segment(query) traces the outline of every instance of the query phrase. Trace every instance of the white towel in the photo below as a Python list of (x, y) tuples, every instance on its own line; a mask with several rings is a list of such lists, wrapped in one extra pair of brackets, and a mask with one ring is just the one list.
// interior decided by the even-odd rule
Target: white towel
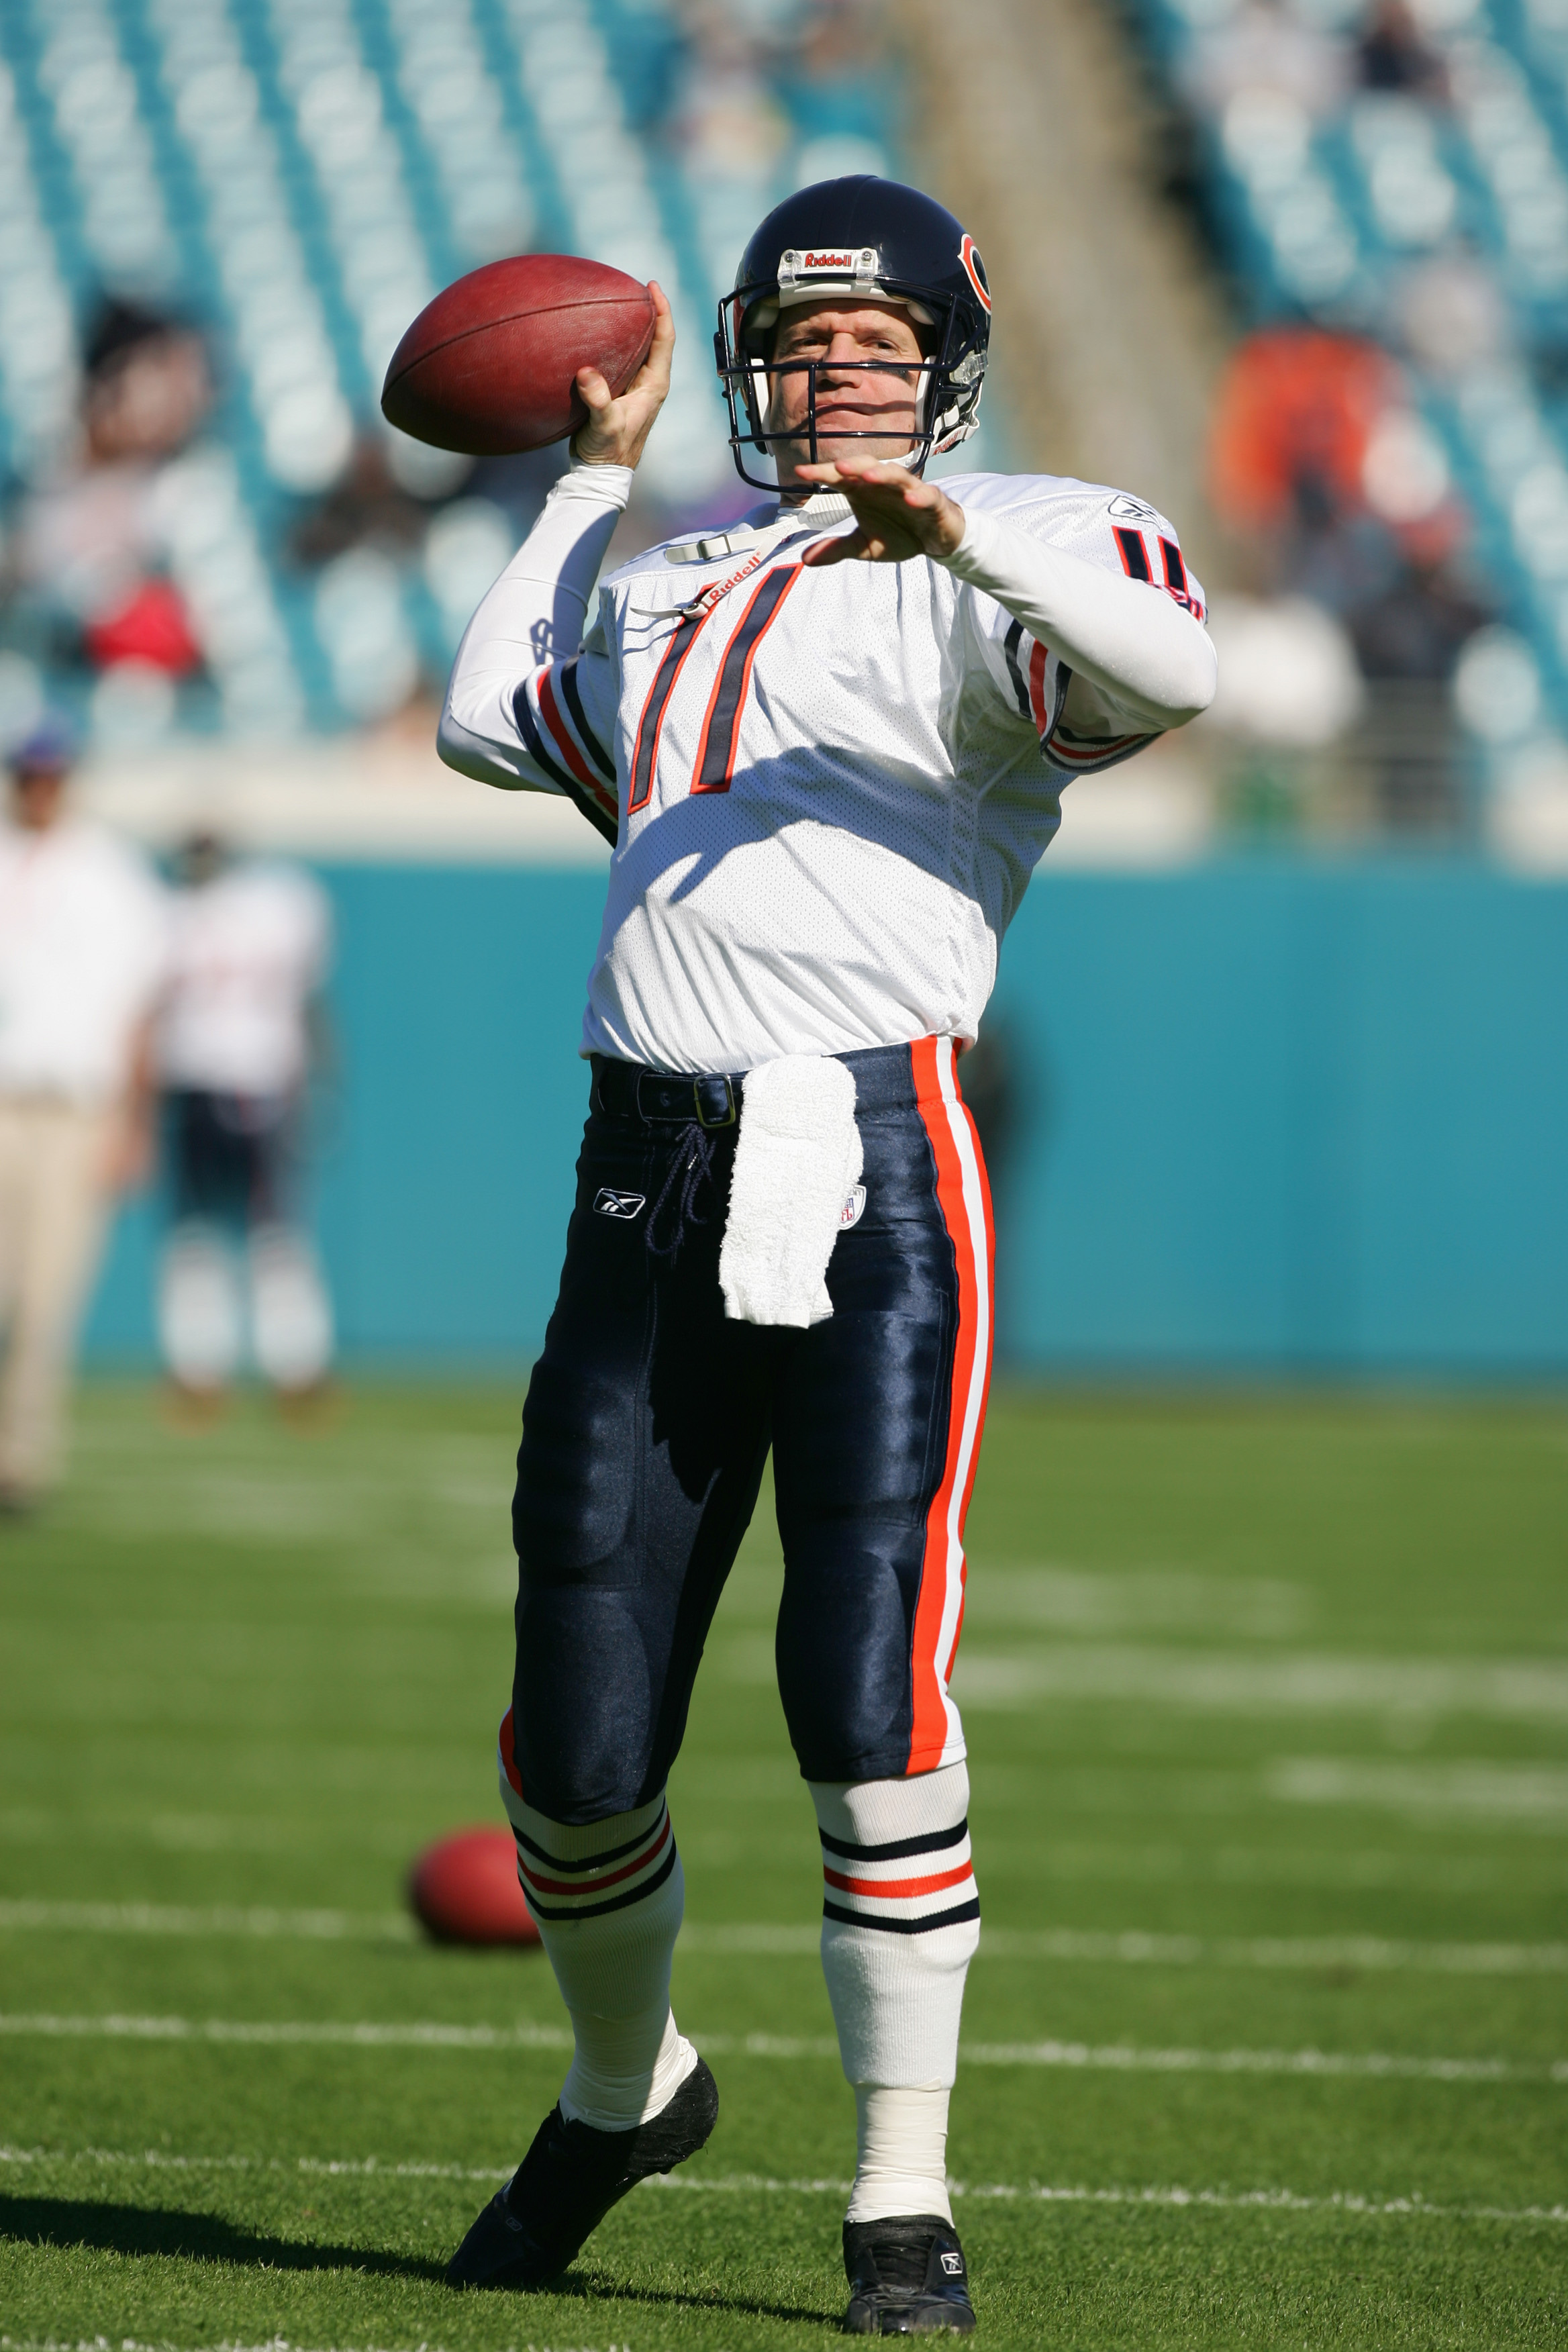
[(847, 1064), (830, 1056), (790, 1055), (761, 1066), (746, 1074), (719, 1274), (728, 1318), (804, 1328), (831, 1316), (833, 1309), (824, 1278), (847, 1202), (862, 1173), (862, 1148), (855, 1118), (856, 1087)]

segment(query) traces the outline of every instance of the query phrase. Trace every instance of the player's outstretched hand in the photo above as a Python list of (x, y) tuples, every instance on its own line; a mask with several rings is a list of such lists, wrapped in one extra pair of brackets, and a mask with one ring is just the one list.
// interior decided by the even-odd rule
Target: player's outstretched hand
[(849, 534), (834, 538), (811, 551), (806, 562), (818, 566), (854, 560), (876, 562), (900, 562), (920, 555), (940, 558), (956, 552), (966, 528), (963, 509), (943, 493), (939, 485), (926, 483), (900, 465), (848, 456), (838, 462), (800, 465), (795, 470), (797, 478), (821, 488), (838, 488), (847, 497), (858, 527)]
[(633, 382), (619, 397), (613, 396), (608, 382), (600, 372), (588, 366), (578, 371), (574, 380), (577, 392), (588, 412), (588, 422), (572, 437), (572, 453), (584, 463), (637, 466), (654, 423), (668, 392), (675, 332), (671, 307), (657, 281), (650, 281), (647, 289), (655, 312), (655, 326), (648, 355)]

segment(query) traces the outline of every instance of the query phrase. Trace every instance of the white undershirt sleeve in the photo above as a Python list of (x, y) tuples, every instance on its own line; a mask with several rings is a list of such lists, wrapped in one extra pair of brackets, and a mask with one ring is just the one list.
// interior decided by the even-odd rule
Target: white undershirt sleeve
[(1217, 667), (1214, 646), (1204, 626), (1159, 586), (1129, 578), (1053, 547), (1003, 518), (969, 507), (963, 540), (952, 556), (940, 559), (953, 574), (994, 599), (1076, 674), (1109, 693), (1118, 707), (1152, 731), (1180, 727), (1207, 708), (1216, 689)]
[(477, 609), (457, 654), (437, 735), (437, 750), (447, 765), (484, 782), (510, 788), (561, 789), (529, 754), (514, 719), (513, 699), (519, 684), (543, 663), (573, 655), (581, 642), (590, 598), (616, 524), (630, 498), (631, 467), (576, 463), (556, 481), (527, 540)]

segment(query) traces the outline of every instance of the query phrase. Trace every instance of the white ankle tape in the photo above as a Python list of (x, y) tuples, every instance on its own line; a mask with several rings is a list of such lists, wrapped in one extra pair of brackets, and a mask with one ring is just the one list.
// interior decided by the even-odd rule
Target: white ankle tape
[(945, 2151), (950, 2093), (944, 2085), (883, 2088), (858, 2086), (858, 2168), (846, 2219), (852, 2223), (920, 2215), (936, 2215), (951, 2222), (952, 2216), (946, 2181)]
[(664, 2020), (650, 2064), (647, 2058), (648, 2019), (616, 2021), (572, 2011), (576, 2049), (558, 2101), (564, 2116), (601, 2130), (626, 2130), (659, 2114), (699, 2063), (695, 2047), (679, 2033), (667, 2000)]

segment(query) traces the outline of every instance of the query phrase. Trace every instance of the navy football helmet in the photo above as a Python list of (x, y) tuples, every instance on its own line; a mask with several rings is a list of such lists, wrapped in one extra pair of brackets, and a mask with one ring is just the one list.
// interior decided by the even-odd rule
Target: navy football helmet
[[(795, 361), (790, 367), (811, 373), (805, 422), (786, 434), (768, 430), (773, 333), (783, 308), (826, 299), (882, 299), (904, 304), (926, 332), (911, 467), (918, 472), (933, 453), (954, 447), (974, 431), (988, 353), (991, 302), (984, 267), (973, 239), (949, 212), (918, 190), (860, 173), (816, 184), (789, 197), (766, 216), (747, 245), (731, 293), (721, 300), (714, 352), (731, 419), (730, 441), (741, 478), (756, 488), (773, 488), (773, 481), (747, 471), (743, 452), (749, 446), (768, 455), (773, 443), (808, 438), (813, 461), (816, 455), (816, 362)], [(867, 362), (863, 366), (908, 377), (913, 370), (900, 362)], [(835, 435), (835, 439), (885, 439), (885, 434)]]

